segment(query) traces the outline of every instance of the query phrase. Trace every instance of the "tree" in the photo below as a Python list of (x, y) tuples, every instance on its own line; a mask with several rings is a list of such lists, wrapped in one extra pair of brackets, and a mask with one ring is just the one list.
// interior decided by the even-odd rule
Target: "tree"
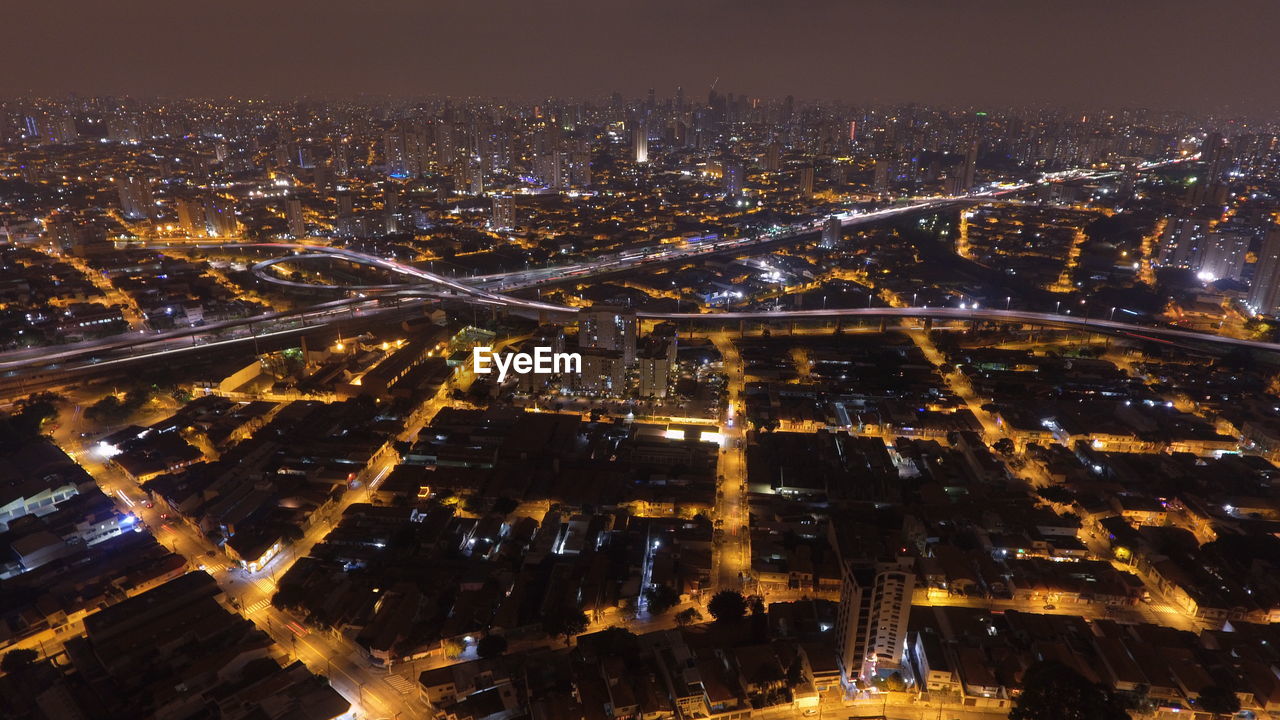
[(281, 537), (286, 545), (291, 545), (303, 539), (305, 534), (300, 527), (292, 524), (286, 524), (281, 527)]
[(1233, 715), (1239, 711), (1241, 706), (1238, 696), (1228, 688), (1216, 685), (1212, 685), (1203, 689), (1197, 699), (1197, 703), (1202, 710), (1218, 715)]
[(589, 625), (589, 621), (585, 613), (576, 607), (564, 606), (550, 611), (542, 618), (542, 627), (548, 635), (564, 637), (567, 643), (570, 638), (584, 632)]
[(505, 653), (508, 647), (508, 643), (504, 636), (495, 634), (489, 634), (480, 639), (477, 645), (477, 652), (480, 657), (486, 659), (500, 656)]
[(519, 506), (519, 502), (513, 499), (505, 497), (499, 497), (492, 503), (491, 511), (504, 517), (515, 511)]
[(721, 590), (712, 597), (708, 604), (708, 610), (717, 623), (726, 624), (732, 624), (740, 622), (746, 616), (747, 604), (745, 599), (740, 592), (732, 590)]
[(301, 585), (293, 584), (280, 585), (277, 591), (272, 597), (271, 604), (278, 609), (286, 609), (299, 607), (308, 596)]
[(0, 661), (0, 670), (7, 674), (16, 674), (30, 667), (38, 659), (38, 653), (34, 650), (20, 648), (7, 652)]
[(1068, 490), (1060, 486), (1046, 486), (1036, 491), (1038, 495), (1048, 501), (1060, 504), (1068, 504), (1073, 501), (1074, 495)]
[(63, 402), (63, 398), (55, 393), (44, 392), (29, 396), (16, 402), (18, 412), (13, 415), (13, 420), (17, 430), (27, 436), (38, 434), (45, 424), (56, 420), (59, 413), (57, 405)]
[(690, 607), (676, 613), (675, 618), (676, 623), (681, 627), (700, 622), (703, 618), (702, 614), (695, 607)]
[(658, 585), (645, 590), (644, 595), (649, 613), (653, 615), (661, 615), (679, 603), (680, 598), (679, 593), (667, 585)]
[(882, 679), (879, 684), (883, 690), (893, 692), (904, 692), (907, 688), (906, 682), (900, 673), (895, 671)]
[(464, 653), (466, 648), (465, 643), (455, 638), (447, 638), (442, 641), (442, 646), (446, 658), (451, 659), (457, 659)]
[(1056, 661), (1043, 661), (1030, 666), (1023, 678), (1023, 689), (1008, 716), (1010, 720), (1130, 720), (1119, 698), (1106, 688), (1090, 682), (1068, 667)]

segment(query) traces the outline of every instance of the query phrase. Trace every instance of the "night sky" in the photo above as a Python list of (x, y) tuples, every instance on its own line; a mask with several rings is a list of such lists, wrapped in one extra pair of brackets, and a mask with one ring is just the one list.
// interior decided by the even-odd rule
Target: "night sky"
[(909, 101), (987, 105), (1034, 103), (1085, 107), (1120, 106), (1217, 111), (1274, 111), (1280, 108), (1280, 3), (1275, 0), (759, 0), (460, 0), (272, 0), (200, 2), (193, 0), (12, 0), (4, 5), (5, 30), (0, 45), (0, 94), (263, 95), (352, 95), (595, 96), (617, 90), (634, 97), (653, 87), (664, 97), (683, 84), (688, 97), (701, 98), (718, 77), (720, 90), (758, 95), (873, 102)]

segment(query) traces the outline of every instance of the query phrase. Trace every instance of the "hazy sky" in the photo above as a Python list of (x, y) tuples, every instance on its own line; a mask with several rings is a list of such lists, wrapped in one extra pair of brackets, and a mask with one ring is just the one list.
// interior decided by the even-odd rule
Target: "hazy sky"
[(2, 12), (6, 27), (0, 35), (0, 93), (178, 95), (434, 94), (536, 97), (550, 95), (642, 94), (650, 87), (667, 96), (681, 83), (690, 97), (702, 97), (718, 77), (720, 90), (767, 96), (793, 94), (801, 98), (1006, 104), (1019, 102), (1202, 109), (1277, 110), (1280, 106), (1280, 0), (594, 0), (308, 0), (30, 0), (10, 0)]

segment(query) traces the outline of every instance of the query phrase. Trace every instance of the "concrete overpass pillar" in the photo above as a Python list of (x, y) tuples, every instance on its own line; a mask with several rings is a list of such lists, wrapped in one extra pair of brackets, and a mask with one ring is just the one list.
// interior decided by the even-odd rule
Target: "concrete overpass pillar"
[(745, 336), (745, 320), (739, 320), (738, 325), (738, 330), (740, 338)]
[(887, 318), (881, 318), (879, 322), (879, 332), (882, 333), (886, 332), (887, 328)]
[(927, 332), (931, 330), (933, 322), (933, 318), (927, 316), (924, 320), (924, 330)]

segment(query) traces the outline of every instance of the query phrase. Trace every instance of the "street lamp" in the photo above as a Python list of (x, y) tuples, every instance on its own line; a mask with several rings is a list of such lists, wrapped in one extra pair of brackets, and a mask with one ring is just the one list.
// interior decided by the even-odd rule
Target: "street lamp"
[(1011, 296), (1007, 296), (1006, 299), (1006, 310), (1007, 312), (1010, 308), (1011, 300)]

